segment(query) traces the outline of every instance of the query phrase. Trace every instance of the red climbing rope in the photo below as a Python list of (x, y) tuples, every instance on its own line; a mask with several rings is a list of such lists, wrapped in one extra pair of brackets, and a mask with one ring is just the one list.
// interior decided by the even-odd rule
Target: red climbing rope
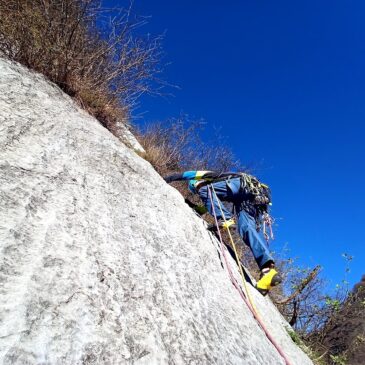
[[(220, 243), (220, 247), (225, 263), (228, 272), (232, 283), (237, 290), (249, 309), (256, 320), (264, 332), (266, 336), (273, 345), (284, 360), (287, 365), (292, 365), (290, 361), (285, 354), (281, 348), (270, 334), (257, 312), (247, 298), (247, 295), (244, 294), (242, 289), (235, 278), (229, 265), (225, 250), (223, 241), (219, 227), (218, 221), (213, 202), (212, 193), (211, 189), (213, 188), (209, 184), (208, 189), (209, 196), (216, 225)], [(238, 257), (236, 255), (237, 264), (240, 265)], [(241, 279), (244, 280), (244, 278)]]

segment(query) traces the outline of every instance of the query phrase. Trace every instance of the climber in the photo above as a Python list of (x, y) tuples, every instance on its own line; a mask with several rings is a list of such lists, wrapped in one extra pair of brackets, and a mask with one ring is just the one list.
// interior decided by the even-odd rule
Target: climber
[[(271, 222), (268, 213), (268, 207), (271, 203), (270, 191), (267, 185), (261, 183), (254, 177), (245, 173), (219, 173), (211, 171), (185, 171), (187, 172), (174, 174), (164, 178), (167, 183), (182, 180), (189, 180), (189, 190), (199, 195), (202, 200), (207, 211), (212, 215), (216, 212), (220, 228), (226, 229), (230, 228), (237, 228), (239, 234), (245, 243), (249, 246), (260, 269), (261, 273), (260, 279), (257, 283), (256, 287), (261, 294), (266, 295), (272, 287), (278, 285), (282, 280), (275, 268), (274, 260), (269, 251), (266, 242), (261, 232), (261, 221)], [(220, 201), (232, 203), (233, 207), (233, 212), (229, 211)], [(214, 189), (213, 201), (211, 201), (208, 190), (210, 186)], [(236, 214), (236, 220), (233, 214)], [(213, 202), (214, 209), (212, 207)]]

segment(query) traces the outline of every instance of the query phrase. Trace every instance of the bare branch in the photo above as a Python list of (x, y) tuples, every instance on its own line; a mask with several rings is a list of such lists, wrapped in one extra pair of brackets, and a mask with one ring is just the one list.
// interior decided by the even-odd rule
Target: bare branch
[(300, 295), (310, 282), (314, 280), (317, 276), (321, 268), (318, 264), (311, 272), (310, 272), (306, 278), (304, 278), (298, 286), (296, 290), (288, 297), (280, 301), (275, 301), (276, 304), (285, 304), (291, 301), (299, 295)]

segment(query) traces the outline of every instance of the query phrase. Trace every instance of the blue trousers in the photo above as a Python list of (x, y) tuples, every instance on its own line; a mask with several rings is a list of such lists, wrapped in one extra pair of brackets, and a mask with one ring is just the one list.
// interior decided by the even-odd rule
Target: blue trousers
[[(213, 203), (215, 212), (218, 219), (223, 219), (219, 203), (226, 219), (232, 218), (232, 212), (227, 209), (221, 201), (224, 201), (232, 203), (237, 216), (237, 229), (244, 242), (249, 246), (260, 269), (269, 261), (274, 261), (269, 251), (265, 240), (262, 234), (256, 230), (256, 225), (254, 217), (252, 216), (242, 208), (242, 202), (246, 199), (242, 192), (240, 192), (240, 178), (233, 178), (229, 180), (212, 183), (216, 194), (216, 196), (212, 190)], [(211, 215), (214, 215), (213, 209), (208, 190), (208, 186), (203, 186), (197, 192)]]

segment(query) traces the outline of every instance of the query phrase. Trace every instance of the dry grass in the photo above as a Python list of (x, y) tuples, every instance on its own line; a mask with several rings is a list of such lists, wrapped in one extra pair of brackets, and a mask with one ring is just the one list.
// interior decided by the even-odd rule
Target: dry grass
[(105, 126), (118, 135), (118, 124), (128, 121), (129, 112), (141, 94), (153, 91), (153, 84), (159, 71), (160, 39), (144, 39), (132, 37), (133, 29), (144, 22), (140, 20), (131, 21), (130, 9), (102, 9), (100, 0), (0, 0), (0, 54), (45, 75), (78, 101)]
[(228, 171), (234, 169), (243, 169), (231, 150), (228, 146), (222, 143), (218, 137), (210, 141), (206, 142), (202, 139), (202, 135), (205, 125), (202, 120), (192, 121), (187, 117), (183, 115), (178, 118), (169, 120), (165, 122), (160, 122), (149, 125), (142, 131), (137, 131), (136, 133), (140, 142), (146, 151), (144, 158), (149, 161), (158, 172), (162, 175), (183, 170), (205, 170)]

